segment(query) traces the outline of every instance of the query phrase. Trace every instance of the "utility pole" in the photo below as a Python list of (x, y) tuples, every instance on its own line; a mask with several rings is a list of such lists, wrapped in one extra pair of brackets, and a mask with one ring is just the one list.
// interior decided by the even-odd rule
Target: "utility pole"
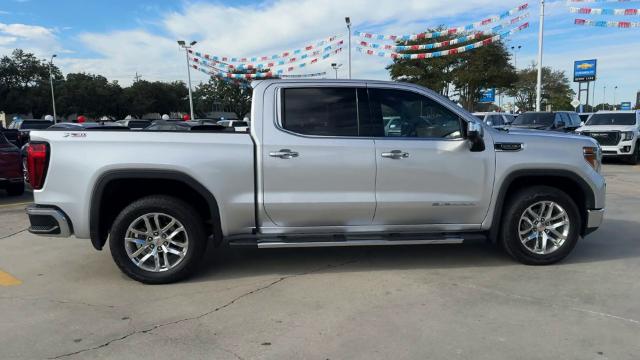
[(614, 90), (613, 105), (613, 110), (616, 111), (617, 111), (617, 93), (618, 85), (614, 86)]
[(353, 78), (352, 77), (352, 57), (351, 53), (352, 49), (351, 42), (352, 35), (351, 28), (351, 22), (350, 17), (346, 17), (345, 20), (347, 26), (348, 32), (348, 48), (349, 46), (348, 53), (348, 67), (349, 79)]
[(142, 76), (140, 75), (136, 72), (135, 76), (134, 77), (135, 81), (134, 79), (134, 82), (137, 82), (141, 80)]
[(541, 111), (542, 84), (542, 71), (543, 49), (544, 23), (545, 10), (544, 8), (545, 0), (540, 0), (540, 16), (538, 46), (538, 60), (536, 96), (536, 111)]
[(188, 78), (188, 89), (190, 108), (190, 112), (191, 120), (194, 120), (195, 117), (194, 114), (193, 100), (192, 93), (191, 79), (190, 70), (189, 51), (198, 41), (191, 41), (188, 46), (184, 40), (180, 40), (176, 42), (185, 50), (187, 68)]
[(603, 88), (603, 97), (602, 106), (602, 110), (605, 110), (606, 98), (606, 85), (604, 85)]
[(51, 95), (52, 97), (53, 115), (54, 123), (57, 123), (57, 117), (55, 101), (54, 84), (53, 86), (54, 81), (53, 74), (53, 59), (58, 56), (54, 53), (51, 57), (49, 64), (50, 76)]

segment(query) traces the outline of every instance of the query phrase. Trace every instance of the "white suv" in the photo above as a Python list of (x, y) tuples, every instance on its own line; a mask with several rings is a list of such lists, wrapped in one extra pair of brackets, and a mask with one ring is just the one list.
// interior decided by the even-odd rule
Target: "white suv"
[(584, 126), (580, 127), (576, 132), (596, 139), (602, 147), (603, 156), (613, 157), (613, 156), (626, 158), (629, 162), (635, 165), (640, 161), (640, 141), (638, 140), (640, 136), (640, 111), (636, 110), (634, 111), (612, 111), (598, 112), (589, 117)]

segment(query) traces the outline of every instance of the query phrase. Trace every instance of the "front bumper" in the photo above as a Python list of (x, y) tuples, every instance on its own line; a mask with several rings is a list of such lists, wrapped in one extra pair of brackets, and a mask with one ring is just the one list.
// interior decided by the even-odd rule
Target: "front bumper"
[(595, 209), (593, 210), (587, 210), (587, 223), (585, 229), (585, 235), (590, 233), (596, 230), (600, 227), (603, 222), (604, 218), (605, 209)]
[(28, 231), (33, 234), (45, 236), (58, 237), (70, 237), (72, 233), (72, 228), (67, 216), (60, 210), (54, 207), (39, 206), (34, 204), (27, 207), (25, 212), (29, 215), (30, 225)]
[(603, 156), (626, 156), (633, 155), (635, 149), (634, 145), (632, 141), (625, 141), (618, 144), (619, 145), (611, 146), (601, 146), (602, 150)]

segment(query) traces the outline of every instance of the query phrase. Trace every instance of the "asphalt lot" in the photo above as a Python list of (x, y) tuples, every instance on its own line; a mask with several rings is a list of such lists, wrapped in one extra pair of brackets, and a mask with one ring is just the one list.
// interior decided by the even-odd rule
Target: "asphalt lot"
[[(150, 358), (237, 359), (638, 359), (640, 346), (640, 166), (608, 164), (603, 168), (608, 180), (608, 210), (603, 228), (579, 242), (573, 254), (560, 265), (540, 267), (518, 265), (490, 245), (478, 244), (409, 247), (267, 250), (225, 250), (209, 253), (199, 275), (184, 283), (161, 286), (146, 286), (128, 279), (115, 268), (107, 249), (97, 253), (87, 240), (43, 238), (19, 231), (28, 227), (23, 205), (13, 205), (0, 193), (0, 359), (79, 358), (145, 359)], [(12, 202), (28, 201), (28, 195)]]

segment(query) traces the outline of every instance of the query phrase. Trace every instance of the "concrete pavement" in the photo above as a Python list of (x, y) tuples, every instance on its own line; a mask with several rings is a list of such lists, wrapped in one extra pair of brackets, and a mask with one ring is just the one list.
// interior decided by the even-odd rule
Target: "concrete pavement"
[(113, 359), (181, 358), (198, 359), (618, 359), (636, 359), (640, 351), (640, 236), (640, 167), (609, 163), (604, 170), (608, 180), (608, 210), (603, 228), (579, 242), (573, 254), (561, 264), (544, 267), (520, 266), (488, 244), (378, 248), (247, 250), (228, 249), (209, 253), (197, 278), (174, 285), (146, 286), (130, 280), (119, 272), (106, 250), (97, 253), (87, 240), (43, 238), (26, 233), (10, 234), (27, 226), (22, 206), (0, 208), (0, 270), (21, 281), (18, 285), (0, 287), (0, 359), (70, 358)]

